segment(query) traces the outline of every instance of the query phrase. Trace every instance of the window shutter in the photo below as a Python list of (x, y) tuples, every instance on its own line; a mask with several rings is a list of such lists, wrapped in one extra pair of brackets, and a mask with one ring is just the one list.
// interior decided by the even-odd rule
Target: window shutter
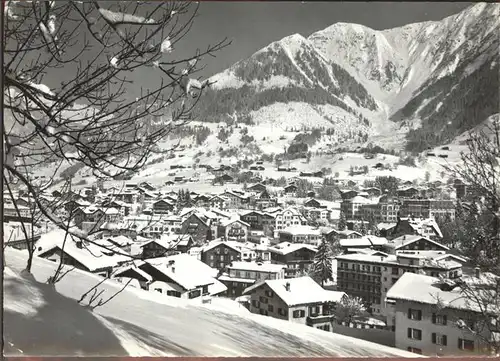
[(411, 314), (412, 310), (410, 307), (408, 310), (408, 318), (411, 319)]
[(443, 315), (443, 325), (447, 325), (447, 316), (445, 315)]
[(462, 349), (462, 340), (460, 337), (458, 340), (458, 349)]
[(432, 315), (432, 323), (435, 324), (436, 324), (436, 315), (434, 312)]
[(436, 333), (432, 333), (432, 343), (435, 344), (436, 344)]
[(422, 311), (420, 310), (416, 311), (418, 312), (418, 317), (417, 315), (418, 319), (418, 320), (422, 320)]
[(444, 335), (442, 337), (442, 344), (443, 346), (447, 346), (447, 337), (448, 336)]
[(412, 337), (412, 333), (411, 328), (408, 328), (408, 338), (411, 338)]

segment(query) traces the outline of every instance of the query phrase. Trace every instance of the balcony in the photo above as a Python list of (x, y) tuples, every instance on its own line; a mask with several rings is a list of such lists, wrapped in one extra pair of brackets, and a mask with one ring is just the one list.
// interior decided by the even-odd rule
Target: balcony
[(306, 325), (311, 326), (316, 325), (314, 324), (329, 322), (333, 321), (335, 318), (335, 316), (331, 314), (324, 315), (322, 314), (316, 314), (318, 315), (313, 315), (306, 317)]

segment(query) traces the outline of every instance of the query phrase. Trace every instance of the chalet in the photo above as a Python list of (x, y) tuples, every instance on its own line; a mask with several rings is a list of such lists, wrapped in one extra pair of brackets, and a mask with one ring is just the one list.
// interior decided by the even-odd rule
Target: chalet
[(113, 268), (131, 260), (125, 255), (120, 255), (99, 246), (78, 239), (70, 234), (66, 235), (66, 232), (58, 229), (45, 234), (41, 236), (40, 240), (36, 243), (35, 256), (53, 261), (58, 264), (60, 262), (65, 265), (73, 266), (78, 269), (99, 275), (106, 278), (110, 276)]
[(361, 233), (351, 230), (347, 230), (347, 229), (345, 230), (341, 230), (337, 231), (338, 237), (340, 239), (352, 239), (361, 237), (362, 235)]
[(185, 177), (183, 176), (175, 176), (173, 181), (176, 183), (185, 183), (186, 181)]
[(417, 197), (420, 193), (419, 189), (418, 189), (414, 187), (406, 187), (408, 188), (398, 189), (397, 192), (397, 196), (401, 198), (412, 198)]
[(125, 283), (133, 287), (139, 288), (144, 290), (148, 290), (148, 284), (153, 281), (152, 277), (147, 273), (142, 270), (134, 264), (125, 264), (115, 269), (111, 275), (111, 278), (121, 283)]
[(258, 183), (248, 187), (247, 190), (248, 192), (252, 192), (258, 194), (256, 193), (261, 193), (267, 191), (267, 190), (266, 186), (261, 183)]
[(109, 208), (113, 208), (119, 211), (119, 213), (123, 216), (128, 216), (131, 212), (132, 208), (131, 204), (119, 201), (107, 199), (105, 199), (100, 203), (100, 207), (104, 209)]
[(308, 244), (300, 244), (287, 242), (283, 242), (268, 248), (271, 253), (271, 259), (272, 263), (285, 264), (287, 267), (285, 271), (285, 276), (291, 278), (295, 277), (306, 271), (313, 261), (318, 248)]
[(443, 236), (441, 231), (438, 225), (434, 219), (430, 218), (426, 219), (408, 218), (399, 218), (395, 226), (392, 230), (389, 235), (390, 238), (396, 238), (403, 235), (417, 235), (425, 237), (432, 239), (437, 238), (442, 238)]
[(228, 201), (228, 208), (237, 209), (239, 209), (248, 208), (250, 204), (250, 197), (243, 192), (238, 191), (234, 190), (230, 190), (223, 193), (223, 195)]
[(358, 195), (359, 192), (354, 190), (341, 190), (340, 193), (342, 200), (345, 200), (353, 198)]
[(153, 214), (164, 214), (172, 212), (174, 208), (174, 205), (168, 201), (161, 199), (160, 200), (154, 201), (151, 205), (151, 207)]
[(324, 208), (323, 207), (319, 201), (313, 198), (312, 198), (303, 203), (304, 207), (322, 208)]
[(241, 260), (241, 249), (235, 246), (233, 242), (225, 242), (220, 240), (216, 240), (211, 242), (207, 245), (203, 247), (201, 254), (201, 261), (213, 268), (220, 270), (224, 270), (228, 265), (235, 261)]
[(271, 198), (268, 191), (266, 190), (258, 194), (254, 199), (256, 208), (258, 209), (262, 209), (270, 207), (273, 207), (277, 205), (277, 201), (275, 198)]
[(325, 290), (311, 278), (307, 276), (291, 279), (263, 280), (251, 286), (244, 291), (244, 295), (250, 295), (250, 310), (251, 312), (309, 326), (327, 331), (330, 331), (331, 324), (335, 317), (335, 305), (341, 302), (346, 296), (345, 292), (329, 291)]
[(209, 204), (211, 209), (212, 208), (223, 210), (227, 208), (229, 203), (229, 199), (223, 196), (215, 195), (209, 199)]
[(306, 194), (306, 196), (310, 198), (314, 198), (316, 195), (317, 194), (313, 191), (308, 191)]
[(234, 178), (228, 174), (223, 174), (220, 178), (221, 181), (226, 183), (230, 183), (234, 182)]
[(246, 242), (248, 238), (248, 233), (250, 228), (249, 224), (239, 219), (233, 219), (225, 220), (221, 221), (219, 227), (217, 234), (220, 238), (221, 235), (225, 240), (242, 242)]
[(196, 196), (192, 196), (192, 198), (196, 206), (204, 208), (210, 208), (210, 199), (212, 198), (206, 195), (194, 195)]
[(266, 228), (274, 227), (275, 223), (275, 217), (269, 214), (264, 212), (254, 211), (249, 211), (241, 214), (240, 219), (250, 225), (250, 229), (255, 230), (263, 230)]
[(169, 180), (164, 183), (166, 187), (167, 186), (171, 186), (175, 185), (175, 182), (171, 181), (173, 180)]
[(404, 251), (431, 251), (445, 253), (449, 250), (449, 248), (437, 242), (425, 237), (417, 235), (403, 235), (403, 236), (393, 239), (386, 244), (386, 249), (388, 253), (397, 254)]
[(314, 173), (308, 172), (301, 172), (300, 171), (299, 176), (304, 177), (314, 177)]
[(257, 282), (264, 280), (284, 279), (285, 273), (285, 265), (269, 264), (258, 262), (248, 262), (236, 261), (227, 266), (227, 271), (217, 278), (227, 287), (227, 297), (234, 298), (240, 297), (245, 289)]
[(139, 185), (139, 187), (151, 192), (155, 191), (156, 189), (155, 187), (148, 182), (141, 182)]
[(212, 236), (210, 220), (206, 217), (202, 215), (195, 212), (193, 212), (187, 216), (182, 223), (180, 234), (187, 234), (191, 235), (197, 244), (202, 243), (212, 238)]
[(143, 261), (139, 263), (138, 267), (150, 276), (153, 280), (148, 286), (149, 291), (158, 292), (170, 296), (186, 299), (190, 299), (213, 296), (226, 291), (226, 287), (215, 279), (217, 271), (211, 269), (194, 257), (186, 254), (180, 254), (156, 259), (152, 262)]
[(322, 242), (322, 236), (320, 230), (316, 228), (310, 226), (304, 225), (295, 225), (286, 228), (282, 230), (278, 231), (280, 241), (283, 242), (299, 243), (317, 245)]
[(298, 188), (295, 184), (290, 184), (286, 186), (285, 185), (284, 190), (285, 194), (291, 196), (296, 196)]
[(292, 226), (305, 225), (307, 224), (307, 220), (298, 209), (293, 207), (290, 207), (280, 212), (277, 212), (275, 216), (276, 221), (275, 230), (276, 238), (278, 235), (278, 231)]
[(102, 225), (106, 222), (118, 222), (121, 218), (120, 212), (113, 208), (102, 209), (102, 208), (89, 206), (85, 208), (78, 208), (73, 212), (74, 218), (74, 222), (77, 227), (87, 232), (95, 231), (99, 230)]
[(381, 195), (381, 191), (379, 188), (373, 187), (367, 187), (369, 188), (364, 188), (362, 191), (368, 194), (369, 197), (380, 197)]

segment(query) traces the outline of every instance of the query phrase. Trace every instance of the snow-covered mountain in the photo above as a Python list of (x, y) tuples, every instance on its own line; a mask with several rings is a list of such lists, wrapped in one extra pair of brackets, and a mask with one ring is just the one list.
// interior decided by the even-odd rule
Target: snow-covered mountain
[[(479, 3), (440, 21), (418, 23), (380, 31), (356, 24), (337, 23), (306, 38), (298, 34), (292, 35), (271, 44), (211, 78), (218, 82), (202, 101), (198, 110), (199, 120), (205, 121), (244, 120), (247, 124), (264, 125), (286, 118), (292, 127), (314, 127), (310, 120), (314, 118), (317, 128), (332, 128), (339, 133), (339, 142), (359, 142), (359, 138), (347, 136), (367, 134), (376, 139), (410, 131), (409, 142), (419, 151), (425, 144), (415, 144), (415, 138), (424, 138), (428, 144), (445, 141), (474, 126), (498, 111), (498, 81), (500, 5)], [(282, 129), (287, 129), (286, 122), (278, 121)]]

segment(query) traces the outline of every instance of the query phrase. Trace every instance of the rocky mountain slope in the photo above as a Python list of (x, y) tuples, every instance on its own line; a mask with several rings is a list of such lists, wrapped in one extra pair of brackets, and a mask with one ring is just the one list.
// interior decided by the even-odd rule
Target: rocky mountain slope
[(491, 115), (498, 112), (498, 78), (500, 5), (479, 3), (441, 21), (417, 23), (397, 28), (379, 31), (357, 24), (337, 23), (306, 38), (298, 34), (277, 41), (211, 78), (218, 83), (204, 97), (196, 114), (201, 121), (216, 122), (229, 120), (252, 125), (270, 125), (277, 119), (288, 119), (278, 123), (282, 130), (298, 129), (306, 127), (331, 128), (337, 132), (337, 143), (368, 142), (396, 136), (398, 132), (406, 136), (408, 149), (419, 151), (429, 146), (448, 141), (462, 132), (473, 127)]

